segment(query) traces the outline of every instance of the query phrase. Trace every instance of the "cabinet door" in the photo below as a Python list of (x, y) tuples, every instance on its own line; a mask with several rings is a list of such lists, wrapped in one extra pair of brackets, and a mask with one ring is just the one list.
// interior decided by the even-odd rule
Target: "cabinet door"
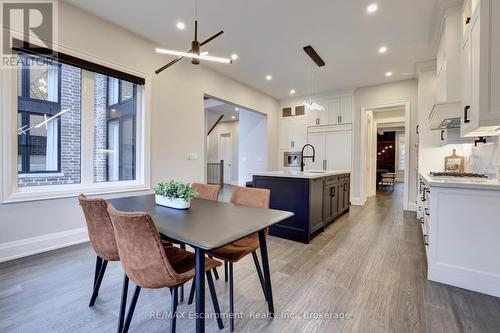
[(324, 223), (329, 223), (332, 219), (332, 195), (335, 191), (335, 187), (330, 184), (331, 185), (325, 185), (325, 189), (323, 195), (323, 219)]
[(336, 204), (335, 216), (338, 216), (342, 211), (343, 213), (344, 193), (344, 188), (343, 183), (338, 183), (336, 186), (337, 191), (336, 189), (337, 194), (336, 199), (337, 199)]
[[(305, 161), (306, 167), (305, 165), (305, 170), (323, 170), (323, 160), (325, 160), (325, 133), (308, 133), (308, 143), (312, 145), (315, 149), (315, 160), (313, 163), (311, 159), (306, 159)], [(312, 149), (307, 148), (304, 155), (308, 155), (312, 154)]]
[(350, 196), (350, 186), (349, 181), (345, 181), (343, 184), (343, 189), (342, 187), (343, 193), (343, 198), (342, 207), (342, 211), (344, 211), (348, 209), (349, 208)]
[(328, 102), (324, 100), (320, 100), (318, 101), (314, 101), (317, 105), (321, 106), (325, 109), (323, 110), (317, 110), (306, 107), (307, 122), (308, 126), (314, 126), (327, 125), (328, 123), (328, 116), (329, 118), (328, 109)]
[(326, 134), (325, 143), (326, 156), (327, 164), (327, 169), (332, 170), (351, 170), (351, 131), (340, 131), (336, 132), (330, 132)]
[(337, 124), (341, 123), (341, 118), (340, 120), (341, 114), (341, 99), (339, 98), (335, 98), (328, 101), (328, 123), (331, 124)]
[(470, 121), (470, 126), (475, 128), (478, 126), (480, 109), (479, 111), (480, 101), (480, 77), (481, 79), (480, 66), (481, 45), (480, 36), (480, 24), (479, 7), (478, 7), (475, 14), (472, 19), (471, 23), (470, 32), (471, 64), (471, 99), (470, 108), (468, 111), (468, 117)]
[(306, 107), (306, 114), (307, 122), (307, 126), (311, 127), (312, 126), (318, 126), (320, 122), (319, 116), (317, 110), (309, 109), (311, 108)]
[(470, 126), (470, 123), (464, 123), (465, 110), (467, 107), (468, 113), (471, 105), (471, 83), (472, 79), (471, 68), (471, 53), (470, 34), (470, 30), (467, 30), (467, 33), (463, 36), (462, 53), (462, 102), (461, 125), (461, 131), (467, 130)]
[(344, 124), (348, 123), (352, 123), (352, 96), (345, 96), (340, 98), (340, 123)]

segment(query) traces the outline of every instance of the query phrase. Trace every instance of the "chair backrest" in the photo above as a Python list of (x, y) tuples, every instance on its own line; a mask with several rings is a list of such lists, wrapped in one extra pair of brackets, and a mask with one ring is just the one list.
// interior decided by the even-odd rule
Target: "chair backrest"
[(214, 185), (197, 183), (193, 183), (192, 186), (198, 193), (199, 194), (195, 197), (201, 199), (217, 201), (218, 200), (220, 187), (219, 185)]
[(116, 210), (110, 203), (108, 210), (115, 231), (115, 235), (121, 262), (127, 276), (138, 285), (145, 288), (161, 288), (178, 284), (178, 275), (171, 265), (166, 254), (161, 241), (160, 235), (152, 218), (149, 214), (141, 212), (131, 213), (123, 212)]
[(240, 187), (236, 187), (232, 195), (231, 199), (231, 203), (259, 208), (269, 208), (270, 196), (270, 190), (266, 189), (254, 188)]
[(92, 199), (87, 198), (84, 194), (80, 194), (79, 198), (79, 202), (82, 208), (85, 218), (90, 240), (95, 251), (98, 256), (105, 260), (111, 261), (115, 261), (119, 260), (118, 250), (115, 238), (113, 226), (107, 211), (107, 204), (105, 200), (100, 198)]

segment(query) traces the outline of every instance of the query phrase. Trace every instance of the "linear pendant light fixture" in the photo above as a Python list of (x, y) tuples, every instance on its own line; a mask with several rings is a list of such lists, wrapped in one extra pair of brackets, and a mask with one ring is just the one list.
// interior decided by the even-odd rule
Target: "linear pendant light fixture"
[(181, 57), (191, 58), (210, 61), (229, 64), (232, 63), (232, 59), (228, 58), (218, 57), (214, 56), (210, 56), (202, 53), (198, 54), (190, 52), (186, 52), (171, 50), (160, 48), (156, 48), (156, 53), (163, 54), (171, 55)]

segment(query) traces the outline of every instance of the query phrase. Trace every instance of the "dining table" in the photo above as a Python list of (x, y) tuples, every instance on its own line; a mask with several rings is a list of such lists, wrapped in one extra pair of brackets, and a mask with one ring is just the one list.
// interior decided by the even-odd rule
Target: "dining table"
[(262, 263), (265, 287), (267, 294), (267, 300), (269, 316), (274, 318), (274, 310), (271, 279), (265, 229), (272, 225), (283, 221), (293, 216), (293, 213), (279, 210), (258, 208), (217, 201), (205, 200), (196, 198), (192, 200), (190, 208), (185, 210), (180, 210), (157, 205), (154, 194), (121, 197), (108, 200), (116, 209), (127, 212), (145, 212), (150, 214), (162, 236), (193, 247), (195, 251), (195, 276), (194, 280), (196, 293), (195, 310), (196, 332), (200, 333), (205, 331), (205, 276), (204, 272), (205, 252), (222, 247), (235, 241), (257, 232), (258, 234)]

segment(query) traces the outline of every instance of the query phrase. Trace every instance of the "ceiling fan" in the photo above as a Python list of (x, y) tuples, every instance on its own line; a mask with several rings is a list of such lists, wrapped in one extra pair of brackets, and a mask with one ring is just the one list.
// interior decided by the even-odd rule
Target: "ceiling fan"
[[(213, 56), (208, 55), (208, 52), (200, 52), (200, 48), (205, 45), (212, 41), (224, 33), (224, 31), (220, 31), (202, 42), (198, 42), (198, 21), (199, 20), (195, 19), (195, 34), (194, 39), (191, 44), (191, 49), (186, 52), (171, 50), (160, 48), (156, 48), (157, 53), (177, 56), (177, 58), (164, 66), (155, 71), (156, 75), (160, 73), (164, 70), (173, 65), (185, 57), (187, 58), (191, 58), (191, 63), (197, 65), (200, 63), (200, 60), (204, 60), (228, 64), (232, 63), (232, 59), (228, 58), (219, 57)], [(197, 17), (198, 5), (198, 1), (196, 1), (195, 17)]]

